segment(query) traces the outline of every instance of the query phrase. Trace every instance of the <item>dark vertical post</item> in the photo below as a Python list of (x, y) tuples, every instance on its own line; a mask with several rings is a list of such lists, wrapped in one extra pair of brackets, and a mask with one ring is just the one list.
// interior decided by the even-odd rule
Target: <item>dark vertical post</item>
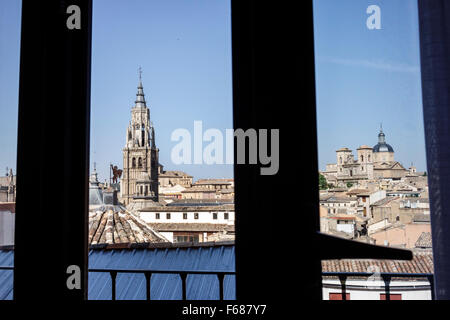
[(183, 272), (181, 272), (180, 275), (182, 282), (182, 300), (185, 301), (186, 299), (186, 283), (187, 273)]
[(390, 287), (391, 277), (390, 275), (382, 274), (382, 277), (385, 284), (385, 294), (386, 300), (391, 300), (390, 293)]
[[(237, 164), (235, 155), (236, 256), (236, 299), (249, 300), (268, 300), (293, 299), (284, 304), (295, 304), (299, 300), (322, 300), (320, 250), (315, 239), (319, 228), (319, 204), (315, 85), (315, 75), (312, 1), (295, 1), (279, 3), (256, 0), (232, 0), (233, 111), (234, 129), (252, 130), (267, 129), (268, 150), (271, 150), (271, 129), (279, 129), (279, 170), (273, 175), (262, 175), (261, 168), (268, 165)], [(260, 230), (283, 230), (286, 226), (282, 220), (274, 218), (279, 209), (279, 199), (285, 197), (284, 188), (292, 188), (302, 195), (304, 216), (302, 233), (285, 233), (285, 247), (270, 241), (264, 245), (255, 245), (252, 239), (258, 239)], [(301, 249), (301, 264), (285, 264), (281, 263), (292, 253), (297, 243), (309, 243)], [(295, 284), (302, 288), (299, 297), (294, 297), (285, 290), (284, 284), (291, 283), (297, 274), (308, 275)], [(304, 168), (301, 183), (290, 177), (294, 168)], [(266, 282), (262, 290), (253, 290), (261, 287), (261, 279)], [(258, 217), (244, 212), (258, 212)], [(264, 135), (258, 134), (259, 144)]]
[(117, 271), (110, 271), (111, 280), (112, 290), (112, 299), (113, 301), (116, 300), (116, 283)]
[(423, 107), (426, 148), (428, 175), (430, 206), (434, 268), (435, 297), (439, 300), (450, 300), (450, 245), (450, 202), (450, 189), (448, 185), (450, 181), (450, 52), (450, 0), (419, 0), (419, 21)]
[(338, 276), (341, 284), (342, 300), (347, 300), (346, 293), (346, 282), (347, 276), (345, 275), (340, 275)]
[[(70, 301), (87, 299), (87, 247), (89, 132), (90, 108), (91, 14), (92, 6), (91, 0), (62, 0), (42, 1), (24, 0), (22, 6), (18, 139), (17, 166), (17, 188), (15, 250), (14, 299), (21, 300)], [(80, 268), (81, 289), (69, 288), (66, 283), (69, 276), (66, 269), (73, 264)], [(80, 29), (68, 29), (67, 20), (71, 17), (81, 19)], [(73, 10), (68, 10), (69, 6), (78, 6)], [(77, 278), (76, 270), (72, 275)], [(76, 9), (81, 9), (78, 16)]]
[(431, 296), (431, 300), (435, 300), (435, 295), (434, 282), (433, 275), (429, 276), (427, 278), (430, 284)]
[(152, 273), (150, 272), (145, 272), (146, 284), (146, 298), (147, 300), (151, 300), (151, 286), (150, 288), (151, 283), (151, 279)]
[(219, 296), (219, 300), (222, 301), (224, 300), (224, 273), (218, 273), (217, 276), (218, 276), (219, 284), (219, 289), (220, 291)]

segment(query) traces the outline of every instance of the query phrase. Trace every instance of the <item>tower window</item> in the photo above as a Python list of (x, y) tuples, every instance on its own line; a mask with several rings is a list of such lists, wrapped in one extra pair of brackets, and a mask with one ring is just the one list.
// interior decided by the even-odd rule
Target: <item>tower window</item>
[(364, 157), (365, 156), (361, 155), (361, 162), (364, 162)]
[(138, 159), (138, 168), (142, 168), (142, 159), (140, 156)]
[(136, 159), (134, 158), (132, 158), (132, 168), (135, 168), (136, 166)]

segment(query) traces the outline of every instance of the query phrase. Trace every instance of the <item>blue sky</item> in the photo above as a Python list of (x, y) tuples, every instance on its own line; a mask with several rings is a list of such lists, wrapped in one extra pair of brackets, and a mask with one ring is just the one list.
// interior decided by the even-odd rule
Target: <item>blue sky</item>
[[(160, 161), (167, 170), (183, 170), (197, 178), (216, 177), (233, 177), (232, 165), (174, 165), (170, 159), (170, 151), (176, 143), (169, 140), (172, 131), (178, 128), (193, 130), (193, 120), (203, 120), (203, 129), (218, 128), (223, 132), (232, 126), (231, 29), (229, 0), (136, 0), (130, 1), (94, 0), (93, 25), (91, 149), (91, 165), (95, 161), (102, 181), (109, 177), (108, 166), (110, 162), (122, 166), (122, 149), (125, 143), (125, 135), (136, 93), (138, 80), (137, 69), (142, 66), (144, 91), (156, 131), (156, 141), (160, 151)], [(416, 0), (367, 1), (363, 0), (314, 0), (316, 55), (316, 71), (318, 115), (319, 165), (324, 170), (325, 164), (335, 162), (335, 150), (346, 145), (353, 150), (363, 144), (375, 146), (380, 122), (382, 122), (388, 143), (394, 147), (397, 160), (408, 166), (413, 162), (421, 170), (425, 170), (425, 156), (421, 99), (417, 16)], [(16, 150), (20, 29), (20, 0), (1, 0), (0, 8), (0, 175), (8, 167), (15, 168)], [(366, 9), (371, 3), (381, 6), (382, 30), (369, 31), (366, 27)]]
[[(374, 146), (377, 142), (379, 128), (382, 121), (387, 142), (394, 147), (395, 159), (408, 168), (412, 161), (419, 170), (426, 170), (420, 71), (420, 58), (417, 7), (417, 0), (339, 0), (314, 0), (317, 110), (319, 157), (319, 167), (324, 170), (326, 163), (336, 163), (335, 150), (345, 146), (354, 151), (363, 144)], [(381, 30), (369, 30), (366, 26), (367, 17), (366, 10), (369, 5), (378, 5), (381, 10)]]

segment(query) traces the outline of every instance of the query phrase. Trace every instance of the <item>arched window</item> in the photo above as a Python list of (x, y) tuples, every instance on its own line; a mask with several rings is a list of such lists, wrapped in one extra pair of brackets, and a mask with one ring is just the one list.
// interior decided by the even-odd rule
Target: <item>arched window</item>
[(340, 164), (342, 164), (342, 157), (339, 158)]
[(145, 191), (144, 195), (147, 196), (148, 194), (148, 186), (145, 186)]
[(144, 187), (140, 186), (140, 195), (144, 194), (143, 193), (143, 188)]
[(136, 160), (133, 156), (132, 161), (132, 168), (135, 168), (136, 166)]
[(138, 168), (142, 168), (142, 159), (140, 156), (138, 159)]
[(364, 157), (365, 156), (361, 155), (361, 162), (364, 162)]

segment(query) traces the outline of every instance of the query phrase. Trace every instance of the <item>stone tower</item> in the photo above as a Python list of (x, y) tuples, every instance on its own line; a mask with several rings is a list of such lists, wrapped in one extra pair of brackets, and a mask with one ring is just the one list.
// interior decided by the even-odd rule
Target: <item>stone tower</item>
[(136, 200), (151, 200), (158, 201), (158, 167), (159, 149), (156, 149), (154, 128), (150, 119), (150, 111), (146, 104), (141, 77), (141, 71), (139, 71), (139, 81), (135, 104), (131, 111), (131, 120), (127, 129), (126, 136), (126, 144), (123, 150), (123, 176), (121, 180), (121, 198), (125, 206)]
[(370, 147), (366, 145), (361, 145), (357, 150), (358, 163), (360, 164), (360, 170), (359, 174), (362, 175), (367, 175), (368, 180), (369, 179), (373, 179), (373, 171), (374, 167), (373, 160), (373, 149)]

